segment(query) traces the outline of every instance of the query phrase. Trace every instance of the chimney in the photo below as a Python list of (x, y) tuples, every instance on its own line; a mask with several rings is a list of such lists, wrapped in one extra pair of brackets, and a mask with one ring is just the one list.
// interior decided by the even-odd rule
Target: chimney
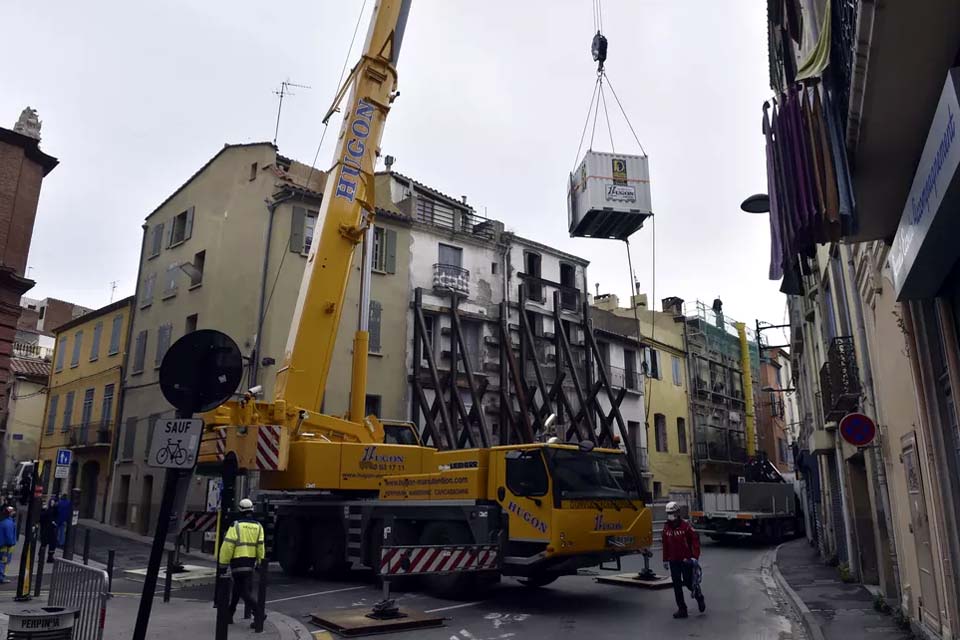
[(648, 299), (647, 294), (639, 294), (637, 295), (631, 296), (631, 308), (635, 307), (642, 310), (648, 310)]
[(386, 155), (384, 159), (385, 166), (387, 173), (392, 172), (392, 167), (395, 162), (396, 158), (391, 155)]
[(619, 302), (618, 297), (614, 294), (597, 294), (594, 299), (594, 308), (612, 312), (619, 308)]
[(662, 300), (662, 310), (666, 313), (670, 313), (675, 317), (683, 317), (683, 310), (684, 300), (678, 297), (667, 297)]
[(461, 195), (462, 203), (466, 205), (467, 203), (467, 196), (465, 195)]

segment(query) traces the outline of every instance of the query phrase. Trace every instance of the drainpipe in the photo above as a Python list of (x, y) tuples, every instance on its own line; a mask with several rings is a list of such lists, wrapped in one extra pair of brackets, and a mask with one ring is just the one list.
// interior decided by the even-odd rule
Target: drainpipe
[(250, 374), (250, 387), (259, 383), (259, 373), (261, 358), (261, 351), (263, 327), (265, 320), (265, 313), (267, 280), (273, 229), (276, 208), (295, 197), (291, 194), (271, 202), (268, 198), (264, 200), (269, 214), (261, 278), (255, 341)]
[[(862, 361), (865, 394), (864, 407), (875, 416), (878, 424), (882, 424), (882, 417), (875, 399), (872, 372), (861, 299), (857, 284), (855, 264), (849, 248), (841, 245), (840, 250), (847, 267), (848, 274), (855, 291), (857, 304), (852, 305), (855, 310), (855, 319), (857, 338), (861, 345)], [(884, 513), (884, 522), (888, 535), (888, 551), (898, 599), (901, 592), (901, 586), (896, 548), (895, 530), (892, 521), (882, 444), (878, 442), (872, 449), (875, 471), (876, 491), (879, 495), (880, 503)], [(883, 434), (878, 429), (878, 439), (882, 440)]]

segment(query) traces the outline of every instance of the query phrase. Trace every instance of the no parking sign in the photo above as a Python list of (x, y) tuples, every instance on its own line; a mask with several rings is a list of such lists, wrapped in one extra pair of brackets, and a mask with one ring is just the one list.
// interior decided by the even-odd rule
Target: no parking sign
[(876, 426), (873, 420), (864, 414), (858, 413), (851, 413), (846, 416), (840, 421), (839, 430), (842, 438), (851, 445), (858, 447), (863, 447), (868, 445), (876, 438)]

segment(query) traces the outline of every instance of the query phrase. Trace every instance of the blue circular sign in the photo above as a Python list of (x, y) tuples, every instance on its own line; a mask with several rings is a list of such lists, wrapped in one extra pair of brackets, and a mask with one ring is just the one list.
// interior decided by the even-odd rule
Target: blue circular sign
[(876, 438), (876, 426), (873, 420), (864, 414), (858, 413), (847, 414), (840, 422), (839, 429), (841, 436), (845, 441), (854, 446), (861, 447), (869, 445)]

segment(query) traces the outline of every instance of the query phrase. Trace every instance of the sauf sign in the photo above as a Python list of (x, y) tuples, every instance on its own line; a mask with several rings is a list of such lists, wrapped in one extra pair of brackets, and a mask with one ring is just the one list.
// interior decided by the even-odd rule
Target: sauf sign
[(949, 71), (918, 165), (917, 169), (888, 258), (898, 299), (903, 300), (935, 296), (953, 266), (956, 253), (956, 239), (960, 229), (960, 217), (956, 212), (960, 202), (960, 180), (957, 175), (960, 164), (960, 139), (956, 138), (958, 119), (960, 115), (960, 67)]

